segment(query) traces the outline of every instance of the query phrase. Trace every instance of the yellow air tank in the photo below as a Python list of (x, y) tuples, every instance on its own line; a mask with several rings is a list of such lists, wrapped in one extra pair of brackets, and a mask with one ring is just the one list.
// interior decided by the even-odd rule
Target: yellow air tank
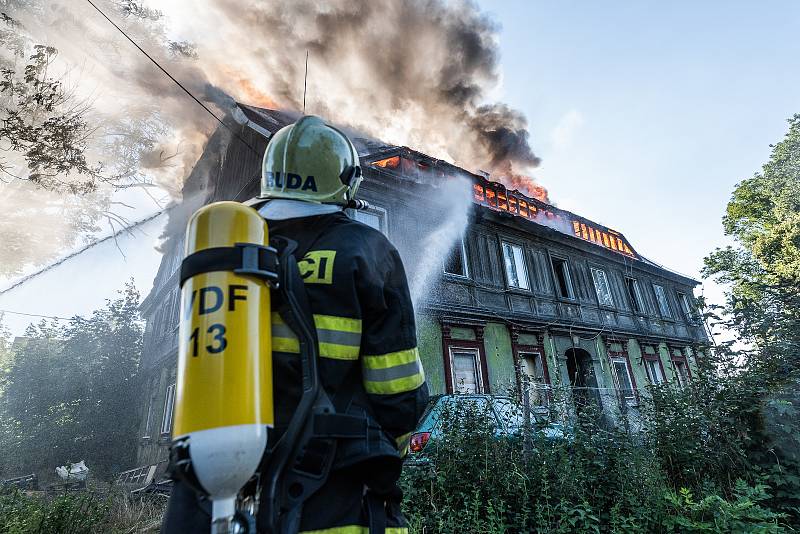
[[(212, 532), (225, 532), (232, 527), (237, 494), (255, 472), (266, 448), (267, 430), (274, 423), (272, 385), (270, 309), (270, 288), (263, 279), (247, 274), (238, 274), (231, 269), (198, 273), (186, 279), (181, 287), (181, 315), (179, 331), (179, 349), (173, 439), (186, 439), (192, 467), (198, 480), (212, 501)], [(185, 246), (186, 257), (208, 249), (231, 250), (244, 243), (268, 247), (269, 237), (266, 221), (253, 209), (237, 202), (219, 202), (202, 207), (193, 215), (188, 223)]]

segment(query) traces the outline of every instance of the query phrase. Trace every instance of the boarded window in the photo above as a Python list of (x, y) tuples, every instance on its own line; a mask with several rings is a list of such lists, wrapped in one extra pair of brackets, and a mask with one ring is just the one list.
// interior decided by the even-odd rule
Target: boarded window
[(522, 386), (529, 396), (529, 402), (531, 406), (547, 406), (549, 397), (549, 385), (547, 382), (544, 370), (543, 356), (539, 353), (525, 353), (521, 352), (519, 355), (523, 382)]
[(564, 298), (574, 298), (569, 266), (566, 259), (551, 257), (551, 262), (556, 281), (556, 290), (559, 295)]
[(671, 318), (672, 316), (671, 312), (663, 286), (653, 284), (655, 294), (661, 316), (665, 318)]
[(637, 279), (628, 277), (626, 277), (625, 282), (631, 304), (632, 310), (637, 313), (644, 313), (644, 304), (640, 287)]
[(515, 288), (526, 289), (530, 288), (524, 252), (521, 246), (503, 242), (502, 246), (505, 266), (508, 285)]
[(605, 306), (614, 306), (613, 298), (607, 276), (605, 271), (600, 269), (591, 268), (591, 272), (599, 303)]
[(451, 249), (448, 256), (445, 261), (444, 268), (444, 272), (450, 274), (467, 277), (468, 275), (466, 257), (466, 250), (463, 238), (458, 240), (456, 244)]
[(176, 385), (174, 383), (167, 387), (165, 398), (164, 412), (162, 417), (161, 434), (166, 435), (170, 433), (172, 429), (175, 394)]
[(483, 390), (479, 372), (480, 368), (479, 355), (478, 350), (474, 349), (456, 348), (451, 349), (452, 366), (453, 390), (458, 393), (479, 393)]

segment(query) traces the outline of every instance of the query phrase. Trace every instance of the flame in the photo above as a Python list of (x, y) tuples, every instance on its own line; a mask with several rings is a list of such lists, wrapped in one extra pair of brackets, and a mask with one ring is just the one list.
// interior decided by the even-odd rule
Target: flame
[(529, 176), (521, 174), (515, 171), (510, 161), (506, 161), (493, 168), (492, 176), (502, 183), (510, 190), (517, 190), (527, 196), (538, 200), (545, 203), (550, 204), (549, 194), (546, 188), (535, 182), (533, 178)]
[(391, 168), (393, 169), (398, 167), (400, 162), (400, 156), (395, 156), (377, 161), (372, 162), (372, 165), (382, 168)]
[(282, 109), (278, 102), (253, 83), (247, 75), (233, 69), (226, 67), (222, 69), (226, 82), (226, 86), (237, 100), (253, 106), (272, 109)]

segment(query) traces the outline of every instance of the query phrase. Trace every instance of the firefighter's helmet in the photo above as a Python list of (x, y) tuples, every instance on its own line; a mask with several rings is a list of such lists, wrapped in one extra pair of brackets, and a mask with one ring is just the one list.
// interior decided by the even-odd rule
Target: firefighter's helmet
[(362, 174), (357, 151), (345, 134), (315, 116), (304, 116), (295, 123), (284, 127), (274, 134), (267, 146), (263, 160), (260, 199), (284, 198), (329, 204), (347, 205), (354, 197), (362, 178)]

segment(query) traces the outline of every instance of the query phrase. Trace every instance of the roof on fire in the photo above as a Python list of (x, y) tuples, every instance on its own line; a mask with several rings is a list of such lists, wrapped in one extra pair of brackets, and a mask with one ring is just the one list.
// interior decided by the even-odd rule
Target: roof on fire
[[(487, 210), (513, 215), (622, 255), (626, 257), (669, 272), (696, 283), (692, 278), (664, 267), (637, 253), (623, 234), (581, 216), (527, 196), (516, 190), (510, 190), (500, 183), (489, 179), (489, 175), (484, 173), (476, 174), (443, 160), (438, 159), (408, 147), (389, 144), (348, 128), (341, 128), (353, 141), (362, 159), (373, 166), (377, 171), (404, 174), (409, 168), (401, 165), (402, 160), (413, 162), (417, 170), (432, 171), (441, 175), (456, 174), (468, 177), (473, 181), (473, 201)], [(256, 107), (238, 102), (232, 116), (236, 121), (253, 129), (268, 138), (282, 127), (297, 120), (302, 114)]]

